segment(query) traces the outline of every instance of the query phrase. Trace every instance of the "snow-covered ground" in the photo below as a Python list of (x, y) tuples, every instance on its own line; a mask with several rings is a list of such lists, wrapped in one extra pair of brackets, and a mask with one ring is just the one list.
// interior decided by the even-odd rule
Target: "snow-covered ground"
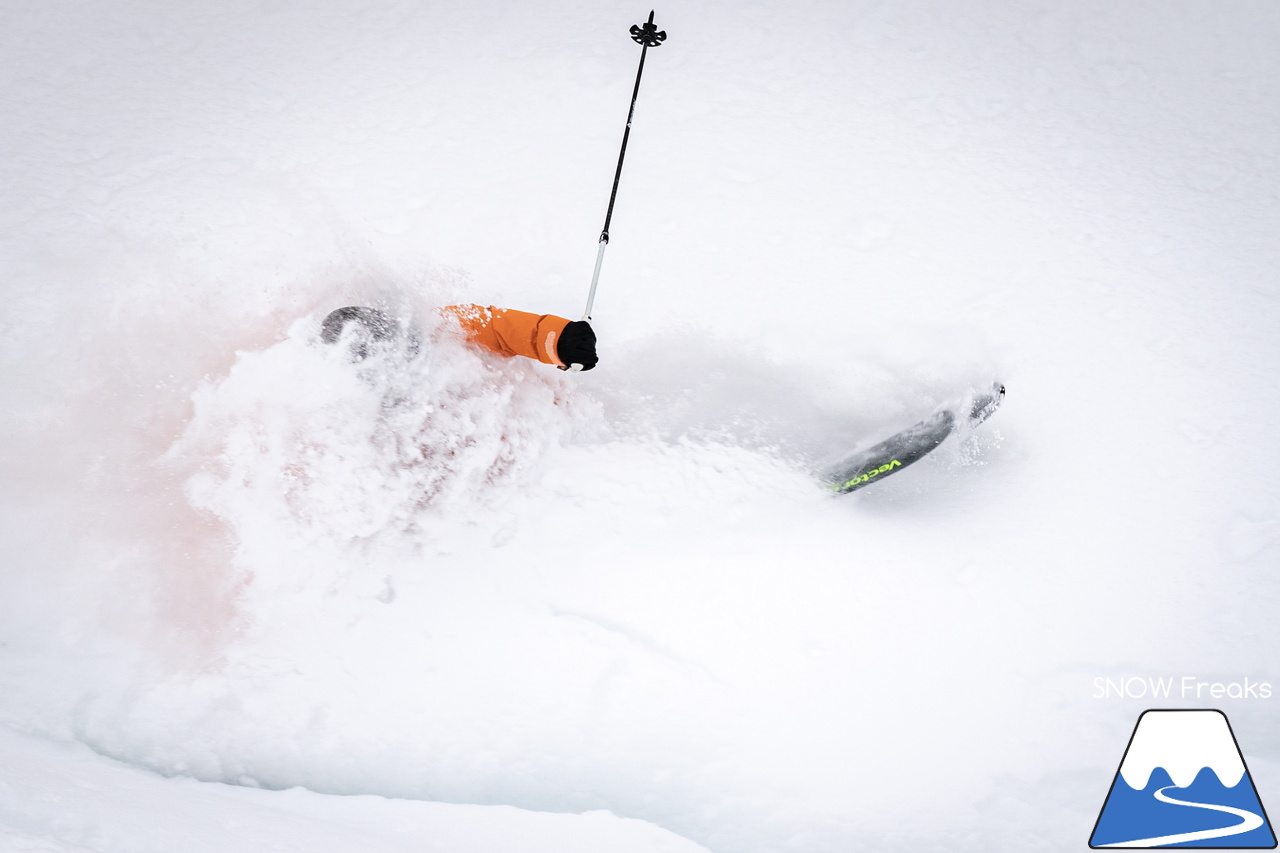
[[(1228, 714), (1264, 804), (1280, 798), (1278, 593), (1280, 348), (1280, 6), (1270, 2), (676, 2), (655, 11), (669, 41), (649, 54), (595, 311), (602, 362), (579, 375), (481, 356), (430, 325), (431, 307), (463, 300), (576, 317), (582, 311), (639, 51), (626, 34), (649, 10), (567, 0), (552, 4), (229, 0), (216, 4), (7, 0), (0, 38), (0, 282), (3, 292), (3, 560), (0, 564), (0, 850), (252, 850), (631, 851), (1058, 850), (1084, 847), (1137, 715), (1146, 707), (1220, 707)], [(837, 499), (815, 486), (813, 468), (996, 375), (1010, 394), (992, 422), (875, 488)], [(352, 365), (314, 339), (328, 309), (377, 303), (428, 329), (421, 355)], [(1172, 697), (1098, 698), (1094, 679), (1177, 678)], [(1272, 684), (1271, 699), (1181, 695), (1182, 680)]]

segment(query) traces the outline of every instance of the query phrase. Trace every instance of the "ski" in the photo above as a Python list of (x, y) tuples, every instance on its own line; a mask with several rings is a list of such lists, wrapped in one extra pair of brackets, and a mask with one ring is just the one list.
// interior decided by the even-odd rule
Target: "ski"
[(864, 450), (854, 453), (828, 468), (823, 479), (835, 493), (844, 494), (855, 491), (889, 476), (921, 459), (940, 445), (961, 425), (975, 428), (993, 414), (1002, 402), (1005, 392), (1003, 384), (996, 382), (988, 389), (975, 395), (971, 401), (944, 407), (928, 418)]

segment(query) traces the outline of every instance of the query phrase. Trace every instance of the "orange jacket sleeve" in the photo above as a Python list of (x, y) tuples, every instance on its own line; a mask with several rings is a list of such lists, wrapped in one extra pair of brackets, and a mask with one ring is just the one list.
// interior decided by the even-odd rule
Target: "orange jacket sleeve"
[(548, 364), (563, 366), (555, 348), (560, 335), (569, 321), (554, 315), (541, 315), (490, 306), (486, 307), (472, 304), (444, 306), (440, 313), (456, 319), (468, 340), (492, 352), (506, 357), (523, 356)]

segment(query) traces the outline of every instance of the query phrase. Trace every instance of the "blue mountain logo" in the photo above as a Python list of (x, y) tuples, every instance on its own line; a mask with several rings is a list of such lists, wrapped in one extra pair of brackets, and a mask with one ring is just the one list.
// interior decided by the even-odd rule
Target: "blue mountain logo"
[(1219, 710), (1147, 710), (1139, 718), (1089, 841), (1090, 848), (1275, 848), (1278, 844), (1226, 716)]

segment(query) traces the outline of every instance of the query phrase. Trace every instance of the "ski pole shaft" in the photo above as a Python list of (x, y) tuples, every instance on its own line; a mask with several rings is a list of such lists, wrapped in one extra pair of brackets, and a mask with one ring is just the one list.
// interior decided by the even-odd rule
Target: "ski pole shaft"
[(666, 38), (666, 31), (658, 31), (654, 23), (654, 13), (652, 9), (645, 25), (634, 25), (630, 28), (631, 38), (642, 46), (642, 50), (622, 142), (603, 228), (599, 240), (598, 252), (583, 320), (590, 321), (605, 249), (609, 241), (609, 230), (632, 124), (648, 47), (660, 45)]
[(591, 315), (605, 250), (608, 240), (603, 238), (599, 241), (597, 256), (585, 311), (582, 319), (589, 322), (591, 319)]

